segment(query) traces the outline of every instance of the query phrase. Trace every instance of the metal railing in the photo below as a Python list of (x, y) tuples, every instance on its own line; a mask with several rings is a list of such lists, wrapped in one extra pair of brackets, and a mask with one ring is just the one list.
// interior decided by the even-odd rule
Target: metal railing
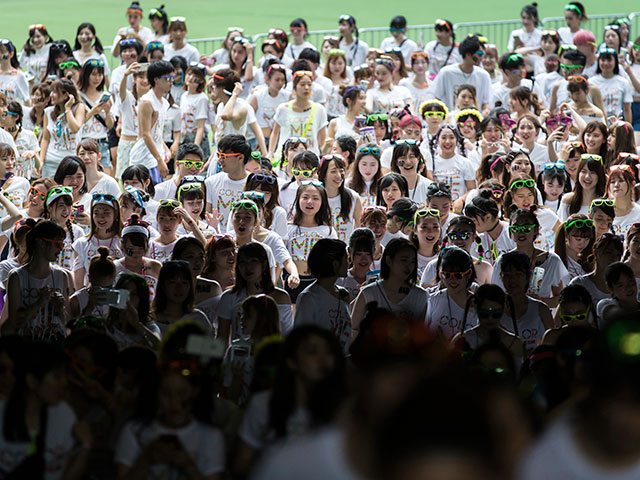
[[(518, 19), (487, 22), (466, 22), (454, 24), (454, 28), (458, 42), (470, 34), (480, 34), (487, 38), (489, 42), (497, 45), (499, 52), (505, 52), (510, 34), (513, 30), (521, 28), (521, 21)], [(592, 15), (583, 27), (595, 33), (598, 44), (599, 43), (604, 26), (617, 19), (625, 17), (631, 21), (631, 42), (640, 34), (640, 12), (634, 12), (630, 14), (614, 14)], [(423, 25), (413, 25), (407, 27), (407, 37), (414, 41), (422, 48), (430, 41), (435, 39), (435, 27), (432, 23)], [(378, 47), (384, 38), (389, 36), (389, 27), (373, 27), (359, 29), (359, 38), (371, 47)], [(209, 54), (221, 47), (225, 37), (213, 37), (209, 38), (192, 39), (187, 42), (199, 49), (201, 54)], [(324, 36), (340, 34), (337, 29), (311, 31), (308, 33), (307, 40), (320, 49)], [(551, 17), (542, 19), (540, 28), (547, 29), (557, 29), (565, 26), (564, 17)], [(252, 37), (256, 52), (260, 52), (262, 43), (269, 34), (261, 33)], [(109, 60), (112, 69), (120, 63), (118, 59), (112, 58), (110, 47), (106, 47), (106, 55)]]

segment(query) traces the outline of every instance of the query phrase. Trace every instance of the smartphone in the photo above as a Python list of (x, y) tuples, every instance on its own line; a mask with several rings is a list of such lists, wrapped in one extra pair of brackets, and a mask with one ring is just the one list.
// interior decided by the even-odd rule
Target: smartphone
[(366, 80), (361, 80), (359, 83), (363, 88), (368, 89), (370, 82)]
[(106, 103), (111, 99), (111, 95), (108, 93), (103, 93), (99, 100), (99, 103), (104, 104), (102, 103)]
[(130, 294), (129, 290), (123, 289), (114, 289), (107, 288), (103, 289), (99, 289), (106, 294), (106, 299), (105, 304), (108, 306), (123, 310), (126, 308), (129, 298)]
[(212, 66), (215, 65), (216, 61), (214, 57), (212, 56), (207, 56), (204, 60), (204, 62), (203, 63), (208, 66)]
[(75, 208), (77, 213), (84, 213), (84, 205), (79, 205), (74, 207)]
[(148, 63), (142, 63), (138, 64), (136, 71), (139, 72), (146, 72), (148, 69), (150, 64)]

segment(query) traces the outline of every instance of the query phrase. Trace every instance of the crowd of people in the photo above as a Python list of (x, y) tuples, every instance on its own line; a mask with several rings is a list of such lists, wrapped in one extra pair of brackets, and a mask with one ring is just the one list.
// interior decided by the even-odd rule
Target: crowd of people
[(307, 41), (308, 24), (298, 17), (285, 29), (272, 28), (258, 50), (240, 27), (229, 27), (221, 49), (202, 53), (187, 41), (187, 18), (169, 16), (163, 5), (145, 12), (136, 0), (126, 10), (127, 25), (119, 29), (107, 53), (92, 23), (79, 24), (74, 40), (54, 40), (43, 23), (31, 25), (22, 50), (8, 38), (0, 41), (0, 478), (15, 479), (241, 478), (270, 479), (640, 479), (640, 209), (640, 37), (633, 40), (629, 18), (618, 18), (595, 33), (583, 28), (588, 19), (584, 4), (572, 1), (564, 6), (565, 28), (541, 30), (536, 3), (521, 8), (522, 28), (512, 31), (506, 49), (480, 33), (458, 38), (451, 20), (435, 19), (435, 40), (421, 46), (407, 37), (407, 18), (395, 16), (379, 49), (360, 40), (354, 16), (338, 16), (339, 36), (325, 36), (318, 46)]

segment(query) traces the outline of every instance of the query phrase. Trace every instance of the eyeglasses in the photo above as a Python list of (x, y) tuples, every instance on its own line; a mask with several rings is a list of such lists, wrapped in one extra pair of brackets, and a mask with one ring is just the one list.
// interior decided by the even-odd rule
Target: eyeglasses
[[(240, 27), (235, 27), (231, 26), (233, 27), (228, 27), (227, 30), (228, 33), (235, 32), (244, 33), (244, 29)], [(268, 32), (272, 34), (271, 30), (276, 30), (283, 31), (279, 29), (272, 29)]]
[(627, 152), (620, 152), (617, 158), (620, 159), (630, 159), (628, 158), (638, 161), (640, 161), (640, 157), (639, 155)]
[(352, 69), (354, 74), (360, 71), (369, 69), (369, 65), (365, 63), (354, 67)]
[(310, 169), (311, 170), (297, 169), (292, 169), (292, 173), (294, 177), (302, 176), (306, 178), (311, 178), (313, 174), (316, 170), (315, 166), (314, 168)]
[(436, 26), (436, 28), (441, 27), (439, 28), (444, 28), (448, 31), (451, 31), (451, 28), (448, 22), (442, 19), (436, 19), (434, 23)]
[(592, 219), (578, 219), (568, 223), (566, 221), (564, 227), (565, 231), (575, 226), (577, 228), (593, 228), (594, 223)]
[(638, 50), (640, 50), (640, 45), (634, 43), (633, 45), (632, 43), (632, 48)]
[(200, 169), (204, 166), (204, 162), (202, 161), (201, 161), (180, 160), (177, 162), (182, 165), (186, 168), (193, 168)]
[(176, 76), (175, 74), (167, 74), (169, 75), (165, 75), (158, 77), (161, 79), (163, 79), (168, 82), (173, 82)]
[[(281, 29), (277, 28), (271, 28), (270, 30), (269, 28), (268, 34), (272, 35), (275, 34), (280, 35), (285, 34), (285, 31)], [(239, 31), (242, 30), (243, 33), (243, 30), (241, 29), (237, 30), (233, 30), (235, 31)], [(231, 27), (229, 28), (233, 28), (235, 27)]]
[(590, 154), (582, 154), (580, 158), (582, 162), (583, 161), (593, 160), (603, 165), (603, 160), (601, 156), (600, 155)]
[(180, 201), (169, 199), (161, 199), (159, 203), (160, 207), (166, 207), (177, 208), (182, 207), (182, 205)]
[(217, 153), (218, 158), (222, 161), (224, 162), (230, 157), (234, 157), (242, 155), (241, 153), (226, 153), (219, 151)]
[(579, 7), (573, 4), (567, 4), (564, 6), (564, 10), (571, 10), (576, 12), (581, 18), (583, 15)]
[(47, 202), (48, 200), (55, 196), (56, 197), (66, 195), (72, 196), (73, 192), (73, 188), (68, 186), (61, 186), (59, 187), (55, 187), (50, 190), (47, 196)]
[(38, 29), (39, 30), (46, 30), (45, 25), (41, 24), (31, 24), (33, 25), (29, 25), (28, 30), (31, 31)]
[(339, 42), (339, 37), (331, 35), (326, 35), (328, 36), (323, 36), (323, 43), (324, 41), (335, 42)]
[[(269, 76), (270, 72), (274, 70), (277, 71), (281, 72), (286, 73), (286, 69), (284, 65), (278, 64), (273, 64), (269, 66), (269, 67), (266, 74)], [(277, 43), (278, 42), (274, 40), (274, 42), (276, 42)]]
[(579, 141), (572, 141), (574, 142), (570, 142), (570, 144), (573, 148), (577, 149), (579, 148), (584, 150), (585, 148), (583, 143)]
[(498, 163), (502, 163), (504, 164), (506, 163), (505, 156), (503, 155), (498, 157), (497, 157), (494, 162), (490, 165), (490, 171), (493, 171)]
[(558, 37), (558, 34), (556, 30), (543, 30), (542, 32), (542, 36), (551, 36)]
[(440, 217), (440, 211), (436, 209), (435, 209), (423, 208), (425, 209), (421, 209), (417, 210), (414, 216), (414, 223), (418, 218), (422, 217), (431, 216), (435, 217), (439, 219)]
[(446, 280), (451, 278), (460, 279), (464, 278), (465, 276), (470, 274), (473, 270), (469, 269), (468, 270), (460, 272), (440, 271), (440, 277)]
[(491, 190), (492, 196), (493, 198), (498, 200), (502, 198), (504, 194), (504, 190), (500, 190), (496, 189), (498, 190)]
[(518, 180), (513, 182), (510, 186), (510, 190), (514, 190), (526, 187), (532, 188), (535, 187), (535, 180), (531, 179), (526, 179), (524, 180)]
[(67, 62), (63, 62), (57, 67), (61, 70), (59, 71), (64, 71), (68, 68), (80, 68), (80, 65), (74, 60), (70, 60)]
[(307, 144), (308, 140), (306, 137), (291, 137), (287, 139), (286, 143), (289, 145), (293, 144), (297, 144), (301, 143), (305, 145)]
[(170, 17), (170, 22), (179, 22), (184, 23), (186, 20), (186, 18), (182, 16), (173, 16), (175, 17)]
[(338, 49), (331, 49), (328, 51), (328, 55), (339, 55), (344, 56), (346, 55), (344, 50)]
[(610, 167), (610, 173), (612, 173), (616, 171), (628, 172), (632, 174), (633, 174), (632, 169), (629, 165), (624, 164), (620, 164), (618, 165), (614, 165)]
[(378, 121), (378, 120), (383, 121), (387, 121), (388, 117), (388, 113), (378, 113), (374, 114), (371, 114), (367, 116), (366, 123)]
[(600, 55), (604, 55), (602, 54), (609, 55), (617, 55), (617, 51), (615, 49), (607, 47), (601, 47), (598, 53)]
[(551, 117), (545, 122), (546, 126), (553, 130), (559, 126), (557, 125), (570, 126), (573, 122), (572, 117), (567, 116), (559, 114)]
[(163, 51), (164, 51), (164, 44), (160, 42), (151, 42), (148, 44), (147, 45), (145, 50), (149, 52), (150, 51), (155, 49), (159, 49)]
[(492, 319), (497, 320), (501, 319), (504, 315), (504, 311), (500, 310), (491, 310), (477, 309), (477, 316), (480, 318), (487, 319), (491, 318)]
[(605, 25), (604, 28), (605, 31), (610, 30), (612, 30), (619, 31), (620, 27), (620, 26), (616, 24), (617, 25)]
[(563, 52), (569, 50), (573, 51), (577, 51), (578, 49), (576, 45), (572, 44), (562, 44), (560, 47), (560, 52)]
[(104, 60), (92, 59), (86, 62), (86, 64), (87, 64), (94, 67), (102, 67), (102, 69), (105, 65)]
[(206, 66), (203, 64), (199, 62), (190, 62), (189, 67), (194, 68), (196, 68), (202, 72), (206, 77)]
[(500, 114), (499, 117), (500, 122), (504, 129), (511, 130), (516, 126), (517, 122), (514, 120), (510, 118), (508, 114)]
[(313, 74), (311, 71), (301, 70), (302, 71), (297, 71), (293, 73), (293, 78), (306, 76), (310, 78), (313, 78)]
[(157, 16), (161, 18), (164, 18), (165, 15), (158, 9), (157, 8), (153, 8), (149, 10), (149, 16)]
[(356, 22), (355, 21), (351, 15), (349, 15), (343, 14), (339, 16), (339, 21), (346, 21), (352, 24)]
[(565, 170), (565, 163), (563, 162), (557, 162), (553, 163), (549, 163), (545, 164), (544, 169), (546, 170), (557, 169), (561, 170)]
[(179, 192), (187, 192), (193, 190), (201, 190), (202, 188), (202, 184), (200, 183), (186, 183), (182, 185), (181, 185), (179, 189)]
[(265, 197), (265, 193), (263, 192), (257, 191), (251, 190), (253, 191), (246, 191), (241, 193), (241, 199), (257, 200), (264, 201)]
[(460, 129), (464, 127), (475, 129), (476, 125), (476, 124), (474, 121), (468, 120), (465, 122), (458, 122), (457, 124)]
[(479, 50), (474, 54), (480, 57), (484, 56), (485, 52), (481, 50)]
[(187, 175), (182, 179), (182, 183), (204, 183), (205, 179), (205, 177), (201, 175)]
[(447, 236), (450, 240), (455, 241), (460, 241), (458, 240), (465, 241), (469, 239), (469, 238), (473, 236), (473, 232), (463, 231), (452, 231), (447, 234)]
[(381, 153), (381, 149), (378, 147), (359, 147), (361, 148), (357, 151), (360, 153), (364, 155), (368, 155), (370, 154), (375, 156), (379, 156)]
[(95, 202), (102, 201), (106, 201), (111, 203), (115, 201), (117, 199), (114, 195), (106, 193), (94, 193), (92, 196), (92, 201)]
[(444, 119), (446, 115), (445, 112), (435, 111), (426, 111), (423, 113), (423, 117)]
[(402, 53), (402, 52), (401, 48), (397, 47), (389, 47), (391, 48), (386, 48), (384, 51), (384, 53)]
[(234, 37), (232, 40), (233, 43), (239, 43), (243, 45), (246, 44), (250, 43), (250, 40), (244, 37)]
[(375, 211), (380, 211), (384, 213), (388, 212), (387, 211), (387, 208), (384, 206), (374, 205), (376, 206), (370, 206), (366, 207), (363, 209), (363, 213), (369, 213)]
[(249, 200), (238, 200), (240, 201), (233, 202), (231, 206), (232, 211), (233, 210), (237, 210), (242, 208), (254, 211), (257, 217), (259, 214), (258, 208), (254, 202)]
[(46, 194), (40, 191), (36, 188), (32, 186), (31, 185), (29, 193), (33, 196), (36, 197), (39, 195), (41, 200), (44, 201), (46, 198)]
[(396, 140), (395, 145), (417, 145), (418, 143), (418, 141), (414, 139), (398, 139), (400, 140)]
[(387, 67), (392, 70), (395, 69), (395, 65), (390, 57), (387, 56), (383, 58), (382, 57), (374, 59), (374, 63), (378, 65), (383, 65)]
[(569, 82), (582, 83), (588, 83), (588, 81), (585, 77), (580, 75), (575, 75), (577, 76), (571, 76), (567, 77), (567, 81)]
[(257, 174), (251, 173), (248, 178), (248, 181), (252, 181), (254, 180), (261, 183), (265, 182), (269, 184), (275, 184), (277, 180), (275, 176), (263, 174)]
[(402, 28), (390, 27), (389, 30), (392, 33), (400, 33), (404, 31), (404, 28)]
[(573, 321), (583, 321), (588, 318), (590, 307), (589, 308), (588, 306), (586, 311), (582, 313), (571, 315), (566, 314), (562, 313), (560, 316), (561, 321), (564, 323), (569, 323)]
[(139, 42), (135, 39), (124, 39), (119, 42), (121, 47), (123, 47), (129, 45), (133, 45)]
[(614, 207), (615, 203), (616, 202), (612, 199), (596, 199), (591, 202), (590, 207), (590, 212), (593, 207), (602, 207), (600, 206)]
[(297, 32), (303, 32), (307, 30), (303, 27), (299, 27), (293, 26), (294, 27), (290, 27), (290, 32), (294, 33)]
[(583, 66), (581, 65), (572, 65), (560, 63), (560, 68), (564, 70), (578, 70), (583, 68)]
[(512, 233), (527, 233), (525, 234), (531, 233), (536, 227), (537, 229), (537, 225), (510, 225), (509, 228), (509, 232)]
[(544, 61), (544, 65), (555, 66), (559, 64), (559, 61), (557, 60), (548, 60)]
[(323, 184), (319, 180), (313, 179), (309, 179), (311, 180), (305, 180), (300, 183), (300, 186), (305, 186), (312, 185), (320, 188), (324, 188)]
[(410, 55), (410, 59), (415, 60), (419, 58), (423, 58), (427, 60), (429, 59), (429, 57), (427, 53), (423, 51), (417, 51), (419, 52), (414, 52)]

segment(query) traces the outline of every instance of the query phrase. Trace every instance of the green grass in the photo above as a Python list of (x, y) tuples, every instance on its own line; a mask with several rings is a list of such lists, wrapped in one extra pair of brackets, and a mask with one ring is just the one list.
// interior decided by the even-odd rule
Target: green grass
[[(405, 0), (398, 3), (379, 0), (322, 0), (314, 1), (250, 0), (232, 1), (198, 0), (142, 0), (142, 5), (145, 11), (164, 3), (169, 16), (186, 16), (190, 38), (217, 37), (226, 34), (226, 27), (232, 25), (243, 26), (249, 35), (265, 32), (271, 27), (287, 28), (291, 19), (300, 16), (306, 19), (311, 30), (336, 29), (338, 14), (351, 13), (357, 20), (359, 28), (387, 26), (391, 17), (398, 14), (405, 14), (411, 24), (427, 24), (440, 17), (449, 19), (453, 22), (477, 22), (518, 18), (521, 5), (529, 2), (507, 2), (503, 0), (461, 0), (457, 2), (449, 2), (429, 0)], [(130, 1), (98, 0), (62, 0), (55, 2), (48, 0), (2, 0), (2, 35), (13, 40), (19, 50), (27, 37), (27, 25), (34, 23), (44, 23), (55, 39), (66, 38), (72, 45), (77, 25), (86, 20), (95, 24), (99, 36), (106, 45), (110, 45), (118, 28), (126, 25), (124, 12)], [(629, 12), (640, 9), (640, 4), (630, 0), (586, 1), (588, 14), (599, 14)], [(563, 16), (563, 1), (553, 2), (540, 2), (540, 17)], [(142, 23), (148, 25), (146, 18)]]

